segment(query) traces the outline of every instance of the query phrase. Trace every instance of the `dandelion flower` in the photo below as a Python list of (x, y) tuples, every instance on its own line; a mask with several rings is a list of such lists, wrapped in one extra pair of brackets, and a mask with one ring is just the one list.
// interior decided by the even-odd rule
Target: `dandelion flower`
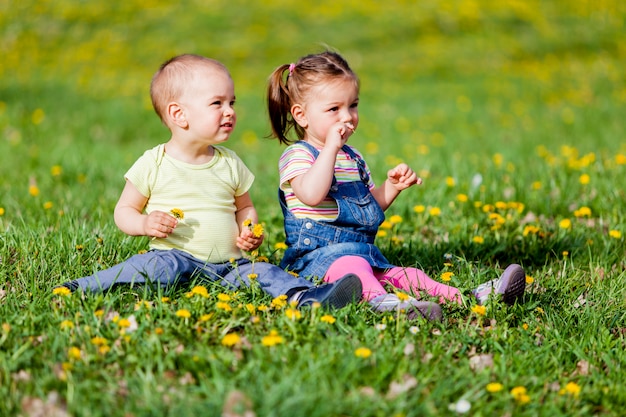
[(251, 273), (247, 275), (248, 279), (251, 281), (253, 281), (257, 279), (258, 278), (258, 274), (254, 273)]
[(424, 205), (417, 205), (413, 207), (414, 212), (419, 213), (417, 214), (425, 212), (425, 208), (426, 209)]
[(188, 293), (188, 297), (190, 297), (196, 295), (204, 298), (208, 298), (209, 294), (207, 288), (203, 286), (194, 286), (190, 292)]
[(70, 359), (77, 360), (81, 359), (82, 353), (81, 349), (77, 347), (70, 347), (68, 351), (68, 358)]
[(486, 390), (490, 393), (495, 393), (500, 391), (504, 388), (502, 384), (497, 382), (493, 382), (486, 385)]
[(232, 298), (230, 295), (223, 293), (219, 293), (217, 297), (219, 301), (226, 302), (228, 302), (232, 300)]
[(54, 291), (52, 291), (54, 295), (68, 296), (72, 294), (71, 290), (66, 287), (62, 286), (61, 287), (57, 287), (52, 290)]
[(528, 284), (532, 284), (534, 282), (534, 278), (530, 276), (526, 275), (525, 280), (527, 285)]
[(130, 327), (131, 323), (129, 319), (123, 318), (125, 319), (120, 319), (117, 323), (118, 327), (122, 328), (126, 328)]
[(392, 215), (389, 220), (390, 223), (394, 224), (398, 224), (402, 222), (403, 220), (401, 216), (399, 215)]
[(236, 333), (228, 333), (222, 338), (221, 343), (222, 345), (230, 347), (235, 345), (239, 343), (241, 339), (241, 337)]
[(449, 187), (454, 187), (455, 185), (455, 179), (452, 177), (446, 177), (446, 185)]
[(215, 305), (216, 308), (220, 310), (228, 311), (228, 312), (232, 311), (232, 308), (230, 304), (226, 302), (220, 301), (218, 301)]
[(486, 307), (483, 305), (473, 305), (471, 309), (472, 312), (480, 316), (484, 316), (486, 313)]
[(37, 185), (32, 184), (30, 185), (29, 186), (29, 194), (34, 197), (37, 197), (40, 193), (40, 191)]
[(101, 346), (106, 345), (108, 344), (108, 340), (106, 338), (98, 336), (96, 336), (91, 339), (91, 343), (96, 346)]
[(451, 280), (455, 273), (448, 271), (443, 273), (442, 272), (441, 279), (443, 282), (447, 282), (451, 281)]
[(441, 214), (441, 209), (438, 207), (433, 207), (429, 210), (429, 214), (434, 217), (442, 215)]
[(610, 230), (609, 232), (609, 236), (616, 239), (620, 239), (622, 236), (621, 232), (617, 230)]
[(242, 222), (243, 227), (249, 228), (253, 223), (251, 219), (247, 218), (249, 219), (245, 219), (243, 223)]
[(330, 324), (332, 324), (336, 322), (336, 318), (331, 315), (323, 315), (320, 319), (320, 321)]
[(587, 174), (582, 174), (579, 178), (579, 180), (580, 184), (584, 185), (589, 184), (590, 180), (590, 176)]
[(274, 346), (278, 344), (284, 343), (284, 339), (280, 336), (276, 330), (272, 330), (269, 335), (263, 337), (261, 343), (265, 346), (270, 347)]
[(5, 213), (5, 209), (2, 207), (0, 207), (0, 216), (3, 216)]
[(360, 347), (355, 350), (355, 356), (362, 358), (368, 358), (370, 355), (371, 357), (372, 352), (369, 348), (365, 347)]
[(181, 220), (184, 219), (184, 213), (182, 209), (176, 208), (174, 208), (170, 210), (170, 214), (177, 219)]
[(478, 244), (483, 244), (484, 242), (484, 238), (481, 236), (475, 236), (472, 238), (472, 242)]
[(52, 208), (53, 207), (53, 203), (51, 201), (47, 201), (43, 204), (43, 208), (46, 210), (48, 210)]
[(530, 397), (528, 396), (526, 388), (522, 386), (517, 386), (512, 389), (511, 389), (510, 393), (516, 401), (520, 404), (525, 404), (529, 402), (530, 401)]
[(299, 310), (292, 308), (290, 308), (285, 310), (285, 315), (290, 319), (294, 321), (300, 319), (302, 316), (301, 312)]
[(467, 202), (469, 198), (468, 197), (466, 194), (457, 194), (456, 198), (457, 200), (458, 201), (463, 203)]
[(175, 314), (177, 317), (184, 318), (186, 319), (191, 317), (191, 313), (186, 309), (178, 309)]
[(559, 227), (562, 229), (570, 229), (571, 227), (571, 220), (567, 218), (565, 219), (564, 219), (559, 222)]
[(581, 386), (574, 382), (568, 382), (565, 387), (560, 390), (559, 393), (561, 395), (566, 395), (564, 394), (570, 395), (574, 397), (578, 397), (581, 391)]
[(388, 234), (386, 230), (378, 230), (376, 234), (377, 237), (386, 237)]
[(258, 238), (262, 236), (264, 232), (264, 229), (262, 225), (260, 224), (255, 224), (252, 228), (252, 232), (253, 236)]
[(277, 242), (274, 246), (275, 249), (280, 250), (286, 250), (288, 247), (285, 242)]
[(285, 295), (281, 295), (279, 296), (274, 298), (271, 302), (271, 306), (275, 308), (279, 309), (286, 306), (287, 304), (287, 296)]
[(395, 292), (396, 295), (400, 301), (406, 301), (410, 298), (408, 294), (401, 292)]
[(63, 320), (60, 324), (60, 328), (63, 329), (70, 329), (74, 328), (74, 324), (72, 321), (68, 320)]
[(578, 218), (583, 217), (590, 217), (591, 215), (591, 209), (588, 207), (584, 206), (574, 211), (574, 216)]
[(52, 176), (55, 177), (57, 177), (61, 175), (62, 173), (62, 167), (58, 165), (53, 165), (55, 166), (52, 166), (50, 171)]

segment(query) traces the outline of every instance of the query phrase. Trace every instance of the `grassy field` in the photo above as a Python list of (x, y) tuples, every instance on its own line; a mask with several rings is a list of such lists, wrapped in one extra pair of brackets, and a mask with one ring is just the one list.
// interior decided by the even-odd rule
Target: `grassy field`
[[(314, 6), (286, 0), (268, 1), (86, 1), (0, 0), (0, 325), (0, 416), (427, 416), (452, 415), (499, 416), (620, 416), (626, 414), (625, 190), (626, 164), (626, 7), (621, 0), (527, 1), (454, 0), (409, 2), (321, 1)], [(377, 242), (393, 263), (417, 267), (468, 292), (477, 284), (496, 277), (509, 262), (521, 263), (528, 273), (525, 303), (508, 308), (493, 302), (484, 310), (446, 305), (444, 323), (436, 324), (374, 314), (361, 304), (337, 311), (312, 310), (294, 311), (251, 287), (234, 293), (206, 284), (164, 292), (119, 290), (90, 296), (53, 294), (52, 286), (120, 262), (147, 247), (147, 239), (126, 237), (113, 225), (112, 212), (123, 185), (123, 174), (143, 151), (169, 138), (149, 105), (148, 82), (161, 61), (187, 51), (213, 57), (227, 64), (236, 82), (238, 126), (229, 143), (258, 177), (251, 192), (268, 236), (259, 254), (278, 262), (284, 237), (277, 196), (277, 159), (284, 148), (270, 139), (264, 100), (266, 78), (275, 67), (329, 46), (344, 55), (361, 78), (360, 128), (350, 142), (363, 151), (378, 183), (396, 162), (407, 161), (424, 179), (424, 184), (402, 194), (390, 209)]]

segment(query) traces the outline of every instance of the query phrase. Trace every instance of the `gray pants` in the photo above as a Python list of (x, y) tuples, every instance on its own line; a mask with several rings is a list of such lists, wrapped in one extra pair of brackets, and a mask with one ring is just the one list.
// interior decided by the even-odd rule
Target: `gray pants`
[(242, 285), (250, 286), (249, 274), (256, 274), (256, 281), (264, 291), (274, 297), (282, 295), (290, 295), (299, 290), (311, 288), (315, 285), (306, 279), (295, 277), (277, 266), (263, 262), (252, 262), (244, 258), (233, 261), (217, 264), (206, 263), (183, 251), (174, 249), (170, 250), (152, 250), (142, 254), (134, 255), (126, 261), (92, 275), (69, 282), (62, 285), (75, 290), (80, 289), (84, 291), (98, 292), (106, 290), (118, 285), (134, 285), (147, 284), (164, 288), (174, 285), (181, 285), (188, 284), (192, 279), (207, 280), (211, 282), (217, 282), (228, 289), (234, 290)]

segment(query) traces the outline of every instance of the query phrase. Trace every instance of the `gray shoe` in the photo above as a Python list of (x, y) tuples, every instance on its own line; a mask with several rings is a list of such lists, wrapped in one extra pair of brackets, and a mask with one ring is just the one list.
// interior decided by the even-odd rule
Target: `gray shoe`
[(408, 320), (414, 320), (419, 317), (424, 318), (430, 321), (441, 321), (443, 317), (442, 309), (437, 303), (425, 301), (420, 301), (410, 296), (406, 301), (402, 301), (397, 295), (388, 293), (383, 295), (378, 296), (369, 301), (375, 311), (380, 312), (396, 311), (395, 312), (405, 311)]
[(518, 299), (522, 297), (525, 291), (526, 281), (526, 275), (524, 270), (520, 265), (512, 264), (508, 266), (500, 277), (482, 284), (471, 292), (477, 298), (478, 304), (482, 305), (486, 304), (491, 294), (501, 294), (504, 302), (509, 305), (513, 305)]

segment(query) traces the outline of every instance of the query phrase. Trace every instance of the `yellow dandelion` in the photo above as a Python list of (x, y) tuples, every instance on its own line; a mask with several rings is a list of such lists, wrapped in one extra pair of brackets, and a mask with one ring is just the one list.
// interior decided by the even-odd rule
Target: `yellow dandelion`
[(570, 229), (572, 225), (571, 220), (567, 218), (566, 219), (562, 219), (559, 223), (559, 227), (562, 229)]
[(382, 238), (387, 236), (388, 234), (386, 230), (378, 230), (376, 234), (377, 237), (381, 237)]
[(263, 337), (261, 343), (265, 346), (270, 347), (275, 346), (275, 345), (284, 343), (284, 339), (280, 336), (276, 330), (272, 330), (269, 335)]
[(526, 275), (525, 280), (526, 284), (532, 284), (534, 282), (534, 278), (530, 276)]
[(413, 207), (414, 212), (419, 214), (425, 212), (426, 209), (424, 205), (417, 205)]
[(190, 290), (191, 295), (196, 295), (204, 298), (208, 298), (209, 296), (207, 288), (203, 286), (194, 286), (191, 291)]
[(287, 296), (285, 295), (280, 295), (272, 300), (271, 302), (271, 306), (275, 308), (279, 309), (286, 306), (287, 304)]
[(588, 207), (584, 206), (574, 211), (574, 216), (578, 218), (583, 217), (590, 217), (592, 213), (591, 214), (591, 209)]
[(610, 230), (609, 232), (609, 236), (616, 239), (620, 239), (622, 236), (621, 232), (617, 230)]
[(61, 287), (57, 287), (52, 290), (54, 291), (52, 291), (54, 295), (67, 296), (71, 295), (72, 292), (71, 291), (69, 288), (62, 286)]
[(447, 176), (445, 182), (446, 180), (446, 185), (449, 187), (454, 187), (455, 185), (455, 179), (452, 177)]
[(243, 227), (249, 228), (248, 227), (252, 226), (253, 223), (251, 219), (247, 218), (249, 219), (245, 219), (243, 223), (242, 222)]
[(469, 197), (465, 194), (457, 194), (456, 198), (457, 200), (458, 201), (464, 203), (468, 201), (469, 199)]
[(260, 224), (255, 224), (252, 228), (252, 230), (253, 236), (258, 238), (262, 236), (264, 232), (264, 229), (262, 225)]
[(252, 281), (256, 280), (258, 278), (258, 274), (254, 273), (251, 273), (247, 275), (248, 279)]
[(285, 242), (277, 242), (274, 246), (275, 249), (278, 250), (286, 250), (288, 247)]
[(432, 207), (431, 209), (430, 207), (429, 214), (432, 216), (440, 216), (441, 214), (441, 209), (438, 207)]
[(164, 303), (168, 303), (170, 300), (170, 298), (165, 296), (163, 297), (161, 297), (161, 302)]
[(215, 305), (216, 308), (220, 310), (223, 310), (228, 312), (232, 311), (232, 308), (230, 304), (226, 302), (220, 301), (218, 301)]
[(98, 348), (98, 352), (103, 355), (104, 355), (110, 351), (112, 349), (107, 345), (103, 345)]
[(163, 328), (159, 327), (157, 327), (154, 329), (154, 333), (157, 335), (162, 335), (164, 332)]
[(11, 326), (10, 324), (5, 322), (5, 323), (2, 324), (2, 329), (3, 333), (9, 333), (11, 330)]
[(523, 233), (522, 233), (524, 237), (528, 236), (530, 234), (535, 234), (539, 233), (540, 229), (539, 227), (532, 225), (526, 225), (523, 230)]
[(579, 178), (579, 180), (580, 184), (584, 185), (589, 184), (590, 180), (590, 176), (587, 174), (582, 174)]
[(302, 316), (301, 312), (298, 310), (293, 308), (289, 308), (285, 310), (285, 315), (290, 319), (294, 321), (300, 319)]
[(392, 215), (389, 220), (390, 223), (393, 224), (398, 224), (402, 222), (403, 220), (401, 216), (399, 215)]
[(236, 333), (228, 333), (222, 338), (221, 343), (222, 345), (230, 347), (235, 345), (239, 343), (241, 341), (241, 337)]
[(99, 309), (95, 311), (94, 312), (94, 316), (99, 318), (103, 316), (105, 312), (104, 311), (103, 309)]
[(562, 254), (563, 257), (566, 258), (569, 256), (569, 252), (567, 251), (563, 251)]
[(63, 329), (70, 329), (74, 328), (74, 324), (72, 321), (68, 320), (63, 320), (60, 324), (60, 328)]
[(387, 230), (392, 228), (393, 226), (392, 222), (388, 220), (384, 220), (382, 224), (378, 227), (381, 229), (385, 229)]
[(118, 327), (122, 328), (126, 328), (130, 327), (131, 323), (129, 319), (123, 318), (124, 319), (120, 319), (117, 323)]
[(472, 239), (473, 243), (479, 244), (483, 244), (484, 242), (484, 238), (481, 236), (474, 236)]
[(512, 389), (511, 389), (510, 393), (517, 402), (521, 404), (525, 404), (529, 402), (530, 401), (530, 397), (528, 396), (526, 388), (522, 386), (517, 386)]
[(182, 209), (176, 208), (174, 208), (170, 210), (170, 214), (177, 219), (181, 220), (184, 219), (184, 213)]
[(410, 297), (409, 295), (403, 292), (395, 292), (395, 294), (401, 302), (402, 301), (407, 301)]
[(355, 350), (355, 356), (362, 358), (368, 358), (370, 355), (371, 357), (372, 352), (369, 348), (365, 347), (360, 347)]
[(5, 209), (2, 207), (0, 207), (0, 216), (3, 216), (5, 213)]
[(184, 318), (186, 319), (191, 317), (191, 314), (189, 310), (185, 309), (178, 309), (175, 314), (177, 317)]
[(523, 330), (527, 330), (529, 329), (529, 325), (527, 323), (523, 323), (522, 326)]
[(71, 360), (77, 360), (81, 359), (82, 355), (82, 352), (80, 348), (76, 347), (70, 347), (68, 351), (68, 358)]
[(52, 208), (53, 207), (53, 203), (51, 201), (47, 201), (43, 204), (43, 208), (46, 210), (48, 210)]
[(486, 385), (486, 390), (490, 393), (495, 393), (500, 391), (504, 388), (502, 384), (497, 382), (493, 382)]
[(500, 166), (502, 164), (503, 160), (503, 155), (499, 153), (495, 153), (492, 158), (493, 161), (496, 166)]
[(152, 308), (152, 302), (145, 300), (144, 300), (137, 302), (135, 305), (134, 310), (139, 310), (143, 308), (147, 309), (148, 310)]
[(568, 382), (565, 387), (562, 388), (559, 392), (560, 395), (570, 395), (574, 397), (578, 397), (581, 391), (581, 386), (574, 382)]
[(204, 314), (200, 316), (199, 321), (200, 322), (206, 322), (210, 320), (213, 316), (213, 313), (207, 313), (209, 314)]
[(499, 210), (506, 210), (508, 206), (506, 202), (501, 201), (497, 201), (495, 204), (495, 208)]
[(53, 165), (50, 170), (51, 174), (53, 177), (57, 177), (61, 175), (62, 173), (62, 167), (58, 165)]
[(484, 316), (486, 313), (486, 307), (483, 305), (473, 305), (471, 309), (472, 312), (480, 316)]
[(444, 282), (448, 282), (451, 281), (451, 280), (454, 275), (454, 273), (449, 271), (445, 272), (443, 272), (441, 276), (441, 280)]
[(226, 302), (228, 302), (232, 300), (232, 298), (230, 295), (223, 293), (219, 293), (217, 297), (219, 301)]
[(40, 191), (37, 185), (32, 184), (30, 185), (29, 186), (29, 194), (34, 197), (37, 197), (40, 193)]
[(622, 154), (617, 154), (615, 157), (615, 161), (618, 165), (622, 165), (626, 164), (626, 155)]
[(332, 324), (336, 322), (336, 318), (331, 315), (330, 315), (326, 314), (328, 315), (323, 315), (320, 319), (320, 321), (330, 324)]
[(533, 183), (532, 181), (531, 188), (534, 190), (540, 190), (542, 187), (542, 182), (540, 181), (534, 181)]
[(91, 339), (91, 343), (96, 346), (101, 346), (106, 345), (108, 344), (108, 340), (106, 338), (98, 336), (96, 336)]

